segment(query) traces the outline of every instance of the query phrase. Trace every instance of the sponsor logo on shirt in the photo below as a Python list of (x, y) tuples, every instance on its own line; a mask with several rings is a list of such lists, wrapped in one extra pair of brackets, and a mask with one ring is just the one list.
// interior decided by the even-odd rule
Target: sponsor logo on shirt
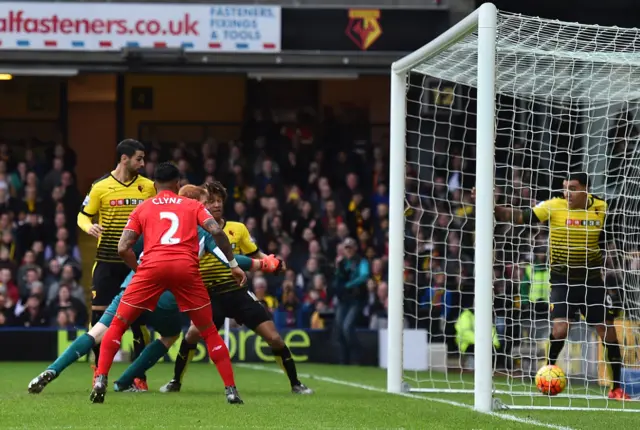
[(114, 207), (117, 206), (136, 206), (140, 204), (145, 200), (143, 199), (130, 199), (126, 198), (128, 199), (118, 199), (110, 200), (110, 206)]
[(601, 222), (600, 220), (589, 220), (571, 219), (567, 219), (566, 221), (566, 225), (569, 226), (579, 226), (596, 227), (600, 227), (602, 223)]

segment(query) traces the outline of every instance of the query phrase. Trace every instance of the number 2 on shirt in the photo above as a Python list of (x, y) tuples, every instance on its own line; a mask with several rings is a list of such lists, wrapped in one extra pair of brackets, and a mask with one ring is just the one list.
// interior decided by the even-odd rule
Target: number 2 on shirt
[(164, 245), (172, 245), (180, 243), (180, 238), (174, 237), (179, 227), (179, 218), (175, 213), (171, 212), (160, 212), (160, 220), (165, 219), (170, 220), (171, 224), (168, 230), (163, 234), (161, 238), (160, 243)]

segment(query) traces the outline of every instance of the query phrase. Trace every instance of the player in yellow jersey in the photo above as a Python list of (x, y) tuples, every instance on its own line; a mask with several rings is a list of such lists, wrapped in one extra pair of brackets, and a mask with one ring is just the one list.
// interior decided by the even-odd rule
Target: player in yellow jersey
[[(230, 275), (228, 268), (213, 256), (205, 255), (200, 259), (200, 271), (204, 282), (209, 289), (215, 324), (218, 329), (223, 327), (225, 318), (230, 318), (252, 330), (269, 344), (276, 360), (287, 376), (294, 394), (310, 394), (314, 392), (299, 381), (295, 364), (290, 351), (277, 330), (268, 311), (247, 286), (238, 286)], [(223, 219), (223, 204), (227, 197), (227, 191), (220, 182), (216, 181), (204, 185), (209, 194), (207, 208), (226, 233), (235, 253), (257, 258), (267, 257), (258, 248), (244, 224)], [(192, 325), (180, 346), (174, 369), (174, 378), (160, 389), (161, 392), (176, 392), (180, 390), (186, 366), (194, 355), (200, 333)]]
[[(98, 239), (96, 258), (92, 273), (92, 325), (97, 323), (115, 296), (120, 293), (120, 287), (130, 271), (129, 267), (124, 263), (118, 254), (117, 247), (121, 234), (131, 212), (146, 199), (155, 196), (156, 192), (153, 181), (140, 176), (138, 172), (144, 165), (144, 146), (136, 140), (126, 139), (119, 143), (117, 147), (118, 164), (114, 170), (95, 181), (83, 202), (77, 221), (79, 227), (88, 234)], [(148, 332), (135, 324), (133, 328), (135, 353), (139, 354), (148, 342)], [(93, 348), (97, 364), (99, 353), (99, 345)], [(140, 380), (140, 388), (144, 390), (146, 383)], [(93, 219), (98, 214), (98, 222), (94, 224)]]
[(548, 358), (548, 364), (555, 364), (568, 334), (569, 322), (574, 320), (578, 312), (582, 314), (588, 324), (594, 326), (607, 351), (607, 358), (612, 368), (613, 386), (608, 396), (612, 399), (630, 399), (621, 386), (621, 371), (622, 361), (619, 344), (613, 322), (616, 313), (613, 307), (613, 302), (605, 287), (602, 272), (605, 259), (604, 251), (608, 242), (612, 242), (613, 237), (605, 237), (609, 229), (605, 224), (607, 220), (607, 203), (588, 192), (588, 176), (584, 173), (571, 173), (564, 182), (564, 198), (554, 198), (542, 202), (530, 209), (520, 210), (510, 207), (495, 206), (495, 216), (498, 221), (532, 225), (542, 223), (549, 223), (550, 279), (551, 286), (550, 303), (550, 316), (553, 321)]

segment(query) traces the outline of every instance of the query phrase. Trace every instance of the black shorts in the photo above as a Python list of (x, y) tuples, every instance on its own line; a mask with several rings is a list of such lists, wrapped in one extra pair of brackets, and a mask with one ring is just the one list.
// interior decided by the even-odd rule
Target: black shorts
[(92, 306), (106, 306), (110, 305), (112, 301), (121, 291), (121, 286), (125, 279), (130, 274), (131, 270), (125, 263), (116, 263), (97, 261), (94, 266), (93, 271), (92, 294)]
[(256, 327), (265, 322), (271, 320), (271, 316), (269, 312), (257, 299), (254, 294), (245, 288), (218, 294), (209, 289), (213, 314), (214, 323), (218, 330), (223, 328), (225, 318), (229, 318), (234, 319), (237, 323), (255, 331)]
[(615, 314), (612, 301), (601, 278), (595, 278), (584, 281), (573, 281), (557, 275), (551, 275), (550, 312), (551, 319), (565, 319), (569, 321), (576, 320), (578, 312), (583, 315), (587, 323), (592, 324), (600, 324), (613, 321)]

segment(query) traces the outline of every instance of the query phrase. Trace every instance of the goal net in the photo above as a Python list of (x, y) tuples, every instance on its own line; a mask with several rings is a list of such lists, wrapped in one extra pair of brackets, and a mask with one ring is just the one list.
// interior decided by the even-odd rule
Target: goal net
[[(554, 398), (537, 392), (534, 380), (537, 370), (545, 364), (551, 326), (549, 315), (549, 231), (545, 224), (530, 226), (494, 221), (493, 203), (522, 210), (561, 194), (568, 172), (588, 172), (590, 193), (607, 200), (610, 229), (604, 275), (614, 305), (620, 312), (615, 324), (622, 351), (625, 388), (632, 397), (640, 397), (640, 155), (636, 147), (640, 133), (640, 35), (638, 30), (574, 24), (496, 11), (489, 3), (427, 46), (398, 62), (392, 68), (391, 161), (390, 317), (388, 343), (388, 381), (391, 392), (401, 389), (469, 399), (475, 392), (476, 409), (485, 410), (497, 407), (640, 411), (640, 404), (607, 399), (612, 378), (597, 331), (577, 314), (558, 362), (569, 380), (566, 390)], [(471, 197), (472, 187), (477, 187), (477, 203)]]

